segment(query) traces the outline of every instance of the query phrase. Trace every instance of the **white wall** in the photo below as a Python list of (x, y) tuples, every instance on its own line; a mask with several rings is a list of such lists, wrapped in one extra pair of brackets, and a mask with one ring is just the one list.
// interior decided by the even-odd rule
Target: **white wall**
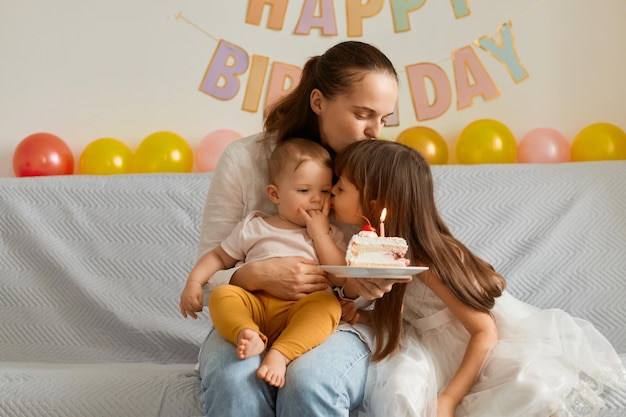
[[(282, 31), (266, 28), (267, 10), (261, 26), (245, 24), (248, 1), (130, 0), (1, 0), (0, 13), (0, 176), (13, 176), (12, 157), (16, 145), (29, 134), (44, 131), (61, 136), (72, 149), (76, 161), (87, 143), (102, 137), (118, 138), (133, 148), (148, 134), (166, 129), (185, 137), (194, 148), (207, 133), (219, 129), (232, 129), (246, 136), (261, 129), (261, 111), (250, 113), (241, 110), (247, 75), (241, 76), (242, 86), (236, 97), (228, 101), (217, 100), (198, 90), (220, 38), (236, 44), (252, 55), (268, 56), (271, 62), (283, 62), (301, 67), (309, 56), (318, 54), (337, 42), (348, 39), (345, 1), (314, 3), (334, 3), (338, 36), (323, 36), (316, 29), (308, 36), (294, 34), (304, 1), (290, 1)], [(570, 139), (582, 128), (594, 122), (610, 122), (626, 130), (626, 86), (625, 77), (626, 0), (514, 0), (466, 0), (472, 15), (455, 20), (451, 1), (427, 0), (419, 10), (410, 13), (411, 31), (395, 34), (390, 3), (386, 1), (379, 14), (364, 21), (363, 36), (356, 39), (373, 43), (387, 53), (400, 73), (399, 126), (386, 128), (383, 135), (393, 139), (401, 131), (416, 124), (405, 68), (424, 61), (440, 65), (454, 83), (451, 53), (485, 35), (496, 36), (499, 25), (512, 21), (517, 54), (530, 76), (516, 85), (502, 63), (474, 45), (474, 50), (501, 94), (488, 102), (476, 96), (471, 107), (457, 111), (454, 104), (443, 116), (421, 123), (438, 131), (449, 141), (451, 153), (458, 134), (469, 122), (486, 117), (502, 121), (519, 137), (535, 127), (553, 127)], [(183, 18), (172, 17), (181, 10)]]

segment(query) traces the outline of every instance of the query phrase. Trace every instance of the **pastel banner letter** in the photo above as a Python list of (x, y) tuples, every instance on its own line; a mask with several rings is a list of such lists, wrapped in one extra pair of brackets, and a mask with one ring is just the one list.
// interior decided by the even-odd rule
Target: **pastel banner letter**
[(337, 27), (332, 0), (321, 0), (320, 9), (320, 16), (315, 16), (316, 6), (319, 0), (306, 0), (303, 6), (302, 13), (296, 28), (295, 33), (298, 34), (306, 35), (310, 34), (311, 28), (320, 28), (323, 35), (326, 36), (337, 36)]
[(267, 23), (267, 28), (275, 30), (281, 30), (284, 22), (288, 4), (288, 0), (249, 0), (245, 23), (249, 24), (259, 26), (262, 18), (264, 6), (269, 5), (270, 7), (270, 12)]
[(494, 41), (490, 36), (486, 35), (480, 38), (474, 42), (475, 44), (505, 64), (508, 71), (513, 80), (518, 83), (528, 77), (528, 73), (520, 61), (517, 55), (512, 30), (512, 25), (510, 21), (498, 27), (499, 42)]
[[(472, 105), (474, 96), (481, 95), (485, 101), (498, 97), (500, 93), (470, 45), (453, 52), (453, 67), (455, 76), (457, 95), (457, 108), (461, 109)], [(469, 79), (473, 77), (474, 83)]]
[(469, 7), (467, 4), (467, 0), (451, 0), (452, 5), (454, 10), (455, 16), (457, 19), (468, 16), (471, 14)]
[(420, 8), (424, 5), (426, 0), (391, 0), (391, 5), (394, 24), (394, 29), (396, 33), (401, 32), (409, 31), (411, 28), (409, 18), (408, 16), (410, 12), (414, 11)]
[(267, 69), (269, 64), (269, 58), (264, 56), (253, 55), (244, 98), (242, 106), (242, 110), (254, 113), (258, 110)]
[(300, 80), (301, 73), (302, 69), (296, 66), (283, 63), (276, 63), (278, 62), (272, 64), (272, 66), (266, 99), (265, 108), (266, 109), (274, 103), (274, 101), (278, 99), (293, 89)]
[[(449, 80), (444, 70), (436, 64), (430, 63), (421, 63), (408, 66), (406, 68), (415, 114), (418, 121), (422, 121), (432, 119), (440, 116), (446, 112), (450, 106), (452, 99), (452, 94)], [(428, 95), (427, 81), (430, 82), (434, 92), (434, 99), (430, 101)]]
[(382, 9), (384, 4), (383, 0), (368, 0), (363, 4), (361, 0), (346, 0), (346, 7), (348, 26), (348, 37), (359, 37), (363, 36), (363, 19), (366, 18), (376, 16)]
[(249, 59), (245, 50), (233, 44), (220, 40), (200, 87), (200, 91), (204, 92), (218, 99), (225, 100), (232, 99), (237, 93), (240, 87), (240, 82), (237, 76), (244, 73), (248, 67)]

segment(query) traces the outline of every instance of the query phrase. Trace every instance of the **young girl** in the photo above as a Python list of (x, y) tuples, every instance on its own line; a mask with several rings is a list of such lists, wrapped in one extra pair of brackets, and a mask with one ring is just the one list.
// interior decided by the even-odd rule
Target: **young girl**
[[(377, 344), (368, 376), (363, 410), (367, 416), (508, 417), (595, 416), (601, 404), (599, 393), (604, 385), (616, 387), (626, 381), (626, 373), (618, 356), (608, 341), (587, 321), (574, 318), (560, 310), (539, 310), (514, 298), (505, 291), (505, 280), (487, 263), (476, 256), (452, 235), (437, 211), (430, 168), (418, 152), (400, 143), (378, 140), (360, 142), (346, 147), (336, 158), (336, 173), (340, 178), (333, 189), (333, 206), (337, 222), (363, 225), (362, 216), (377, 220), (383, 208), (387, 208), (386, 230), (388, 236), (400, 236), (408, 240), (409, 250), (406, 256), (413, 265), (428, 266), (429, 270), (418, 275), (408, 284), (396, 284), (390, 292), (375, 302), (374, 310), (364, 317), (373, 327), (377, 336)], [(359, 279), (347, 279), (343, 288), (345, 296), (357, 296), (354, 287)]]

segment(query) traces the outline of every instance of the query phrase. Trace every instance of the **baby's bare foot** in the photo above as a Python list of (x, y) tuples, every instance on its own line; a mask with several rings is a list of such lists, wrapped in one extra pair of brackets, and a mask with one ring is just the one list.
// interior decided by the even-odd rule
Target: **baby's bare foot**
[(271, 385), (280, 388), (284, 386), (285, 382), (286, 368), (290, 361), (290, 360), (279, 351), (271, 348), (263, 360), (257, 372), (257, 376), (262, 379), (263, 379)]
[(238, 336), (237, 355), (239, 359), (244, 359), (261, 354), (265, 348), (265, 344), (263, 340), (257, 332), (253, 330), (249, 329), (245, 329), (239, 332)]

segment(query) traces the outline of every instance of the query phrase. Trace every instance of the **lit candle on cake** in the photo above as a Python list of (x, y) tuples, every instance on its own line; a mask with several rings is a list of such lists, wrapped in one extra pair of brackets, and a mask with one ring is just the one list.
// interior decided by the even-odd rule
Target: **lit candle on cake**
[(384, 222), (386, 218), (386, 214), (387, 212), (386, 208), (383, 208), (380, 218), (380, 237), (385, 237), (385, 233)]

